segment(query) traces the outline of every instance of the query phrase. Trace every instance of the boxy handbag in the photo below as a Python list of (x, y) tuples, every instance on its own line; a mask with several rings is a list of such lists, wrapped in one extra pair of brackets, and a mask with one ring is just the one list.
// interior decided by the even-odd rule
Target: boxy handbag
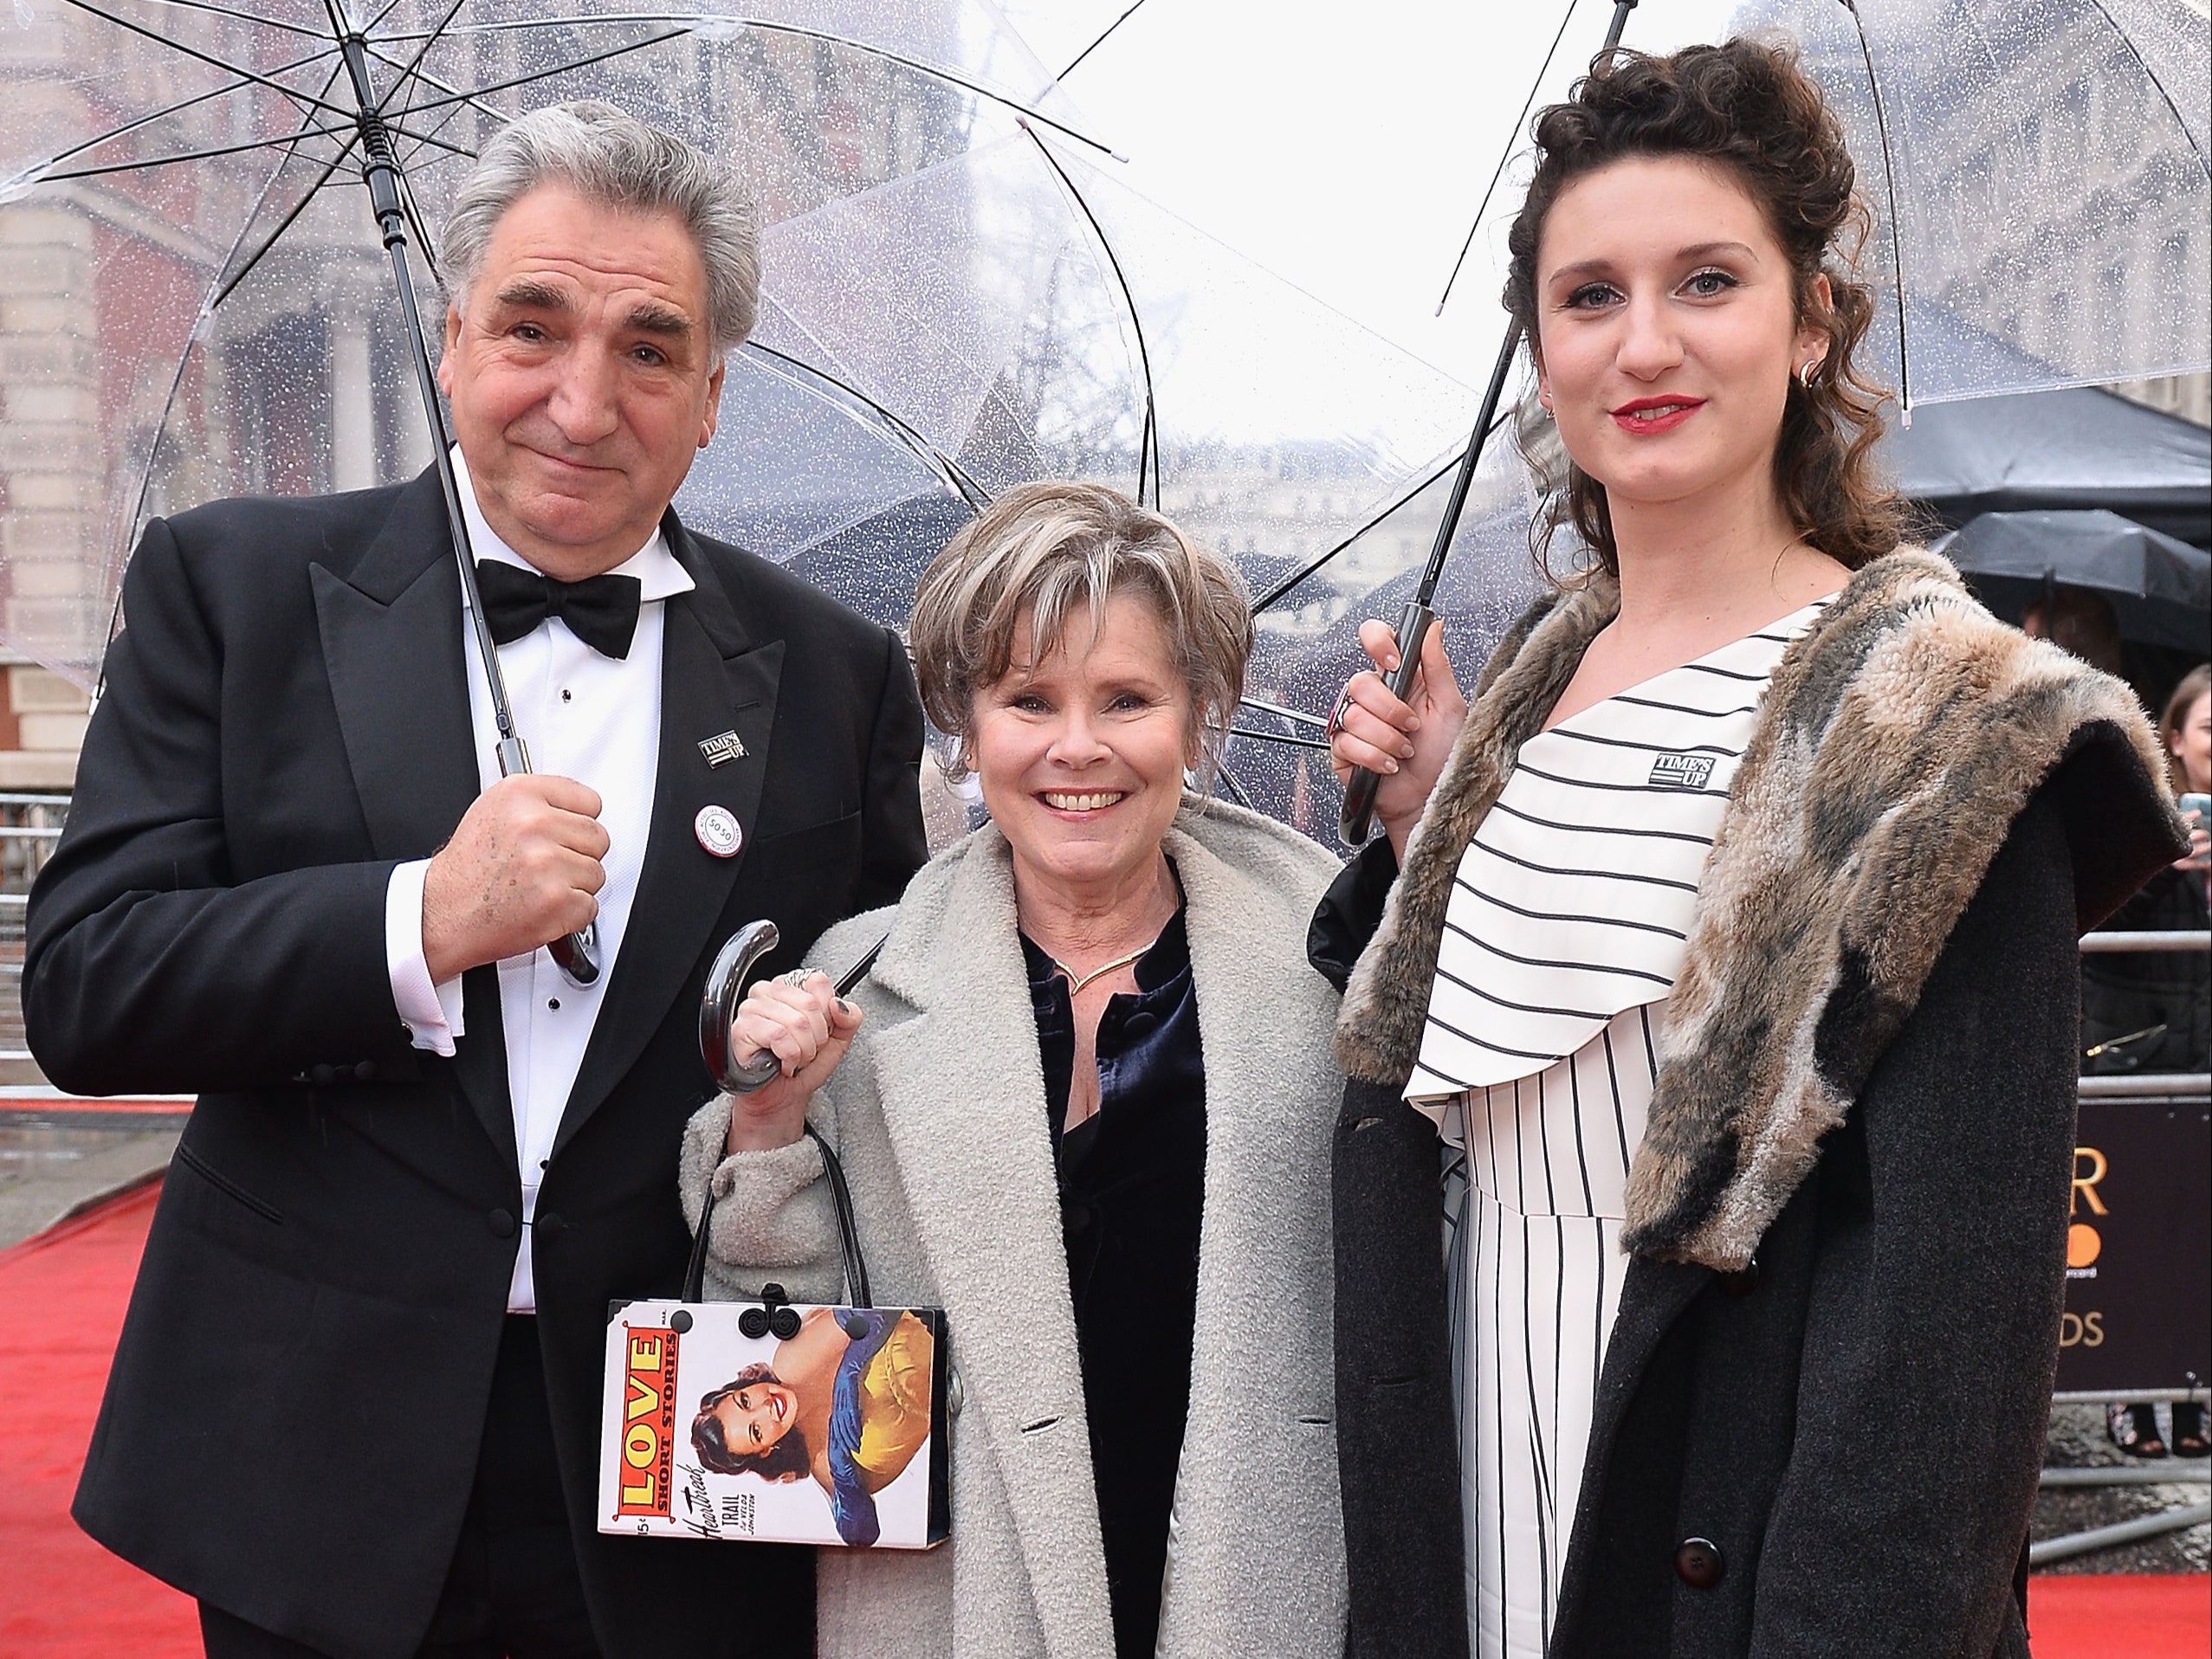
[(928, 1548), (949, 1534), (947, 1330), (942, 1309), (873, 1307), (844, 1173), (833, 1151), (810, 1123), (805, 1129), (820, 1151), (841, 1239), (846, 1305), (795, 1304), (773, 1282), (754, 1301), (706, 1301), (702, 1292), (715, 1195), (708, 1193), (680, 1299), (618, 1301), (610, 1308), (602, 1415), (598, 1531), (615, 1534), (788, 1542), (844, 1547)]

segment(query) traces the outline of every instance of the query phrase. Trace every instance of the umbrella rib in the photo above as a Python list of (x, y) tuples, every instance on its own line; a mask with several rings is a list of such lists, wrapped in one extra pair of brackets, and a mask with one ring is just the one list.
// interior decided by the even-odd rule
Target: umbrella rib
[[(441, 92), (455, 94), (444, 119), (449, 119), (463, 107), (503, 124), (511, 119), (507, 113), (478, 100), (477, 95), (456, 86), (439, 76), (419, 69), (420, 55), (412, 62), (404, 63), (370, 43), (365, 46), (369, 55), (396, 72), (397, 80), (384, 105), (388, 108), (391, 97), (397, 96), (401, 84), (410, 78), (417, 80)], [(404, 130), (390, 120), (386, 122), (396, 131)], [(421, 137), (410, 130), (409, 136)]]
[(248, 68), (215, 57), (120, 16), (87, 0), (66, 0), (66, 3), (209, 66), (263, 86), (297, 105), (303, 105), (350, 122), (356, 113), (340, 105), (330, 103), (317, 96), (303, 94)]
[[(659, 12), (610, 14), (561, 21), (567, 28), (599, 27), (626, 23), (678, 23), (677, 35), (696, 33), (701, 24), (791, 36), (841, 48), (892, 62), (955, 86), (1037, 122), (1116, 160), (1125, 159), (1108, 145), (1010, 97), (943, 67), (924, 62), (885, 48), (826, 31), (762, 19)], [(448, 39), (468, 34), (501, 33), (546, 28), (547, 19), (514, 19), (488, 23), (445, 33)], [(411, 31), (383, 36), (388, 42), (425, 38), (420, 33)]]
[(1057, 81), (1064, 81), (1077, 67), (1109, 38), (1145, 3), (1145, 0), (1135, 0), (1106, 29), (1086, 46), (1053, 78)]
[(491, 83), (471, 93), (458, 93), (402, 107), (387, 112), (388, 118), (403, 117), (459, 103), (465, 103), (487, 94), (525, 86), (682, 37), (689, 30), (677, 29), (620, 45), (606, 51), (549, 67), (505, 81)]
[(2212, 167), (2170, 93), (2144, 59), (2132, 39), (2111, 15), (2104, 0), (2091, 0), (2091, 3), (2129, 53), (2144, 76), (2156, 89), (2209, 176), (2212, 176)]
[(1904, 426), (1910, 428), (1912, 406), (1910, 388), (1910, 358), (1905, 304), (1905, 268), (1898, 225), (1899, 199), (1895, 182), (1891, 139), (1886, 121), (1880, 81), (1875, 71), (1863, 20), (1855, 0), (1840, 0), (1852, 17), (1866, 73), (1880, 144), (1885, 184), (1888, 199), (1888, 228), (1896, 273), (1896, 308), (1899, 334), (1898, 397)]
[(296, 220), (351, 153), (359, 140), (358, 132), (348, 139), (325, 165), (320, 177), (307, 188), (261, 245), (231, 278), (228, 280), (209, 302), (209, 311), (219, 307), (275, 245), (286, 229)]
[(313, 127), (287, 134), (201, 150), (42, 173), (41, 180), (67, 180), (106, 176), (120, 172), (146, 171), (172, 165), (293, 145), (309, 138), (343, 136), (352, 130), (346, 127)]
[(361, 32), (365, 39), (373, 31), (402, 3), (402, 0), (385, 0), (385, 3), (378, 11), (362, 28)]
[(1326, 730), (1327, 720), (1269, 700), (1243, 694), (1238, 700), (1243, 705), (1292, 722), (1318, 730)]
[[(403, 66), (380, 53), (374, 54), (399, 73), (391, 92), (378, 105), (379, 113), (384, 113), (408, 79), (417, 74), (420, 65), (439, 39), (445, 37), (446, 32), (465, 0), (454, 0), (433, 29), (426, 33), (414, 55)], [(424, 75), (423, 79), (442, 86), (443, 90), (454, 92), (459, 89), (439, 83), (434, 76)], [(391, 4), (397, 4), (398, 0), (390, 0)]]
[[(159, 433), (165, 428), (184, 378), (190, 355), (190, 350), (179, 354), (164, 403), (161, 416), (155, 426), (156, 440), (147, 449), (146, 468), (140, 475), (138, 492), (133, 511), (134, 523), (142, 520), (153, 475), (153, 462), (159, 448)], [(340, 164), (352, 145), (350, 139), (327, 167), (320, 180), (307, 190), (283, 223), (289, 224)], [(243, 275), (243, 272), (204, 305), (200, 320), (204, 321)], [(122, 595), (120, 584), (109, 613), (108, 635), (111, 640), (120, 621), (122, 613)], [(281, 163), (275, 174), (263, 184), (254, 210), (258, 211), (260, 203), (265, 200), (276, 176), (283, 170)], [(322, 85), (326, 93), (334, 82), (340, 70), (334, 67)], [(248, 270), (274, 242), (274, 236), (248, 264)], [(234, 253), (244, 239), (246, 227), (243, 225), (230, 251)], [(100, 685), (105, 687), (105, 664), (103, 661)], [(197, 325), (194, 331), (196, 339), (199, 332)]]
[(1329, 742), (1295, 735), (1268, 733), (1233, 725), (1230, 729), (1232, 736), (1285, 746), (1329, 752), (1332, 747)]
[[(1465, 455), (1465, 448), (1443, 460), (1429, 474), (1408, 487), (1345, 538), (1270, 590), (1252, 604), (1255, 614), (1269, 609), (1422, 491), (1443, 478), (1458, 464)], [(1485, 437), (1510, 416), (1510, 410), (1501, 413), (1484, 434)]]
[(152, 3), (209, 12), (241, 21), (318, 40), (329, 39), (320, 31), (256, 14), (213, 3), (209, 0), (152, 0)]
[(451, 154), (472, 159), (475, 158), (477, 152), (450, 140), (445, 139), (432, 132), (420, 132), (388, 120), (385, 125), (388, 131), (398, 136), (404, 137), (420, 145), (439, 149)]
[(960, 464), (893, 410), (837, 375), (757, 340), (747, 340), (741, 349), (788, 366), (833, 387), (876, 414), (909, 449), (954, 487), (973, 513), (979, 500), (987, 506), (993, 496)]
[[(50, 166), (141, 129), (146, 126), (252, 84), (249, 80), (243, 78), (149, 113), (61, 152), (51, 158), (47, 165)], [(286, 73), (332, 55), (338, 50), (333, 46), (284, 65), (275, 73)]]
[(1529, 92), (1501, 153), (1437, 304), (1436, 311), (1440, 316), (1461, 273), (1493, 195), (1514, 152), (1517, 138), (1556, 57), (1575, 9), (1574, 0), (1568, 0), (1557, 31), (1536, 77), (1531, 81)]
[(1128, 310), (1137, 346), (1144, 384), (1144, 417), (1140, 440), (1137, 497), (1142, 502), (1148, 460), (1153, 481), (1154, 505), (1158, 502), (1157, 431), (1153, 376), (1142, 324), (1129, 286), (1113, 247), (1086, 200), (1060, 162), (1025, 120), (1018, 122), (1077, 206), (1104, 252)]
[(1251, 810), (1252, 803), (1249, 797), (1230, 772), (1224, 756), (1223, 763), (1216, 769), (1216, 775), (1221, 783), (1226, 785), (1236, 804)]

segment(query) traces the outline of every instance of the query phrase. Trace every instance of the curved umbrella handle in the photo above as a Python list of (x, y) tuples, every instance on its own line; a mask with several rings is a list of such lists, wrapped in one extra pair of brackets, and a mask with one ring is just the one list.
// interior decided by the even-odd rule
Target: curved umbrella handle
[(756, 964), (781, 943), (779, 931), (773, 920), (751, 921), (731, 937), (719, 952), (706, 977), (699, 1021), (700, 1049), (708, 1070), (719, 1087), (731, 1094), (748, 1094), (759, 1090), (777, 1075), (780, 1065), (773, 1053), (760, 1051), (741, 1063), (731, 1051), (730, 1035), (734, 1016)]

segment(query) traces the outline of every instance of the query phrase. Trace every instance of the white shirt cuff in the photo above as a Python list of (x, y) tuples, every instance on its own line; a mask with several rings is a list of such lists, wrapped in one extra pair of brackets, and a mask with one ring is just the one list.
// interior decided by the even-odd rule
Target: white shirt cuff
[(429, 860), (398, 864), (387, 883), (385, 933), (388, 971), (395, 1006), (409, 1029), (413, 1047), (450, 1058), (456, 1051), (454, 1040), (465, 1034), (462, 980), (457, 976), (441, 984), (433, 984), (425, 960), (422, 931), (424, 893)]

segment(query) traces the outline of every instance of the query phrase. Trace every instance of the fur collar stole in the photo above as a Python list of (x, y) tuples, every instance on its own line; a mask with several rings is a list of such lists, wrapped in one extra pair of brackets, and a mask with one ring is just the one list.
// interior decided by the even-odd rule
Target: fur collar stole
[[(1863, 567), (1777, 664), (1702, 880), (1643, 1142), (1631, 1165), (1624, 1244), (1635, 1253), (1734, 1270), (1743, 1268), (1904, 1022), (2013, 819), (2088, 726), (2107, 723), (2151, 779), (2163, 776), (2154, 734), (2128, 687), (1992, 618), (1941, 557), (1908, 548)], [(1595, 636), (1618, 612), (1618, 584), (1599, 575), (1541, 598), (1516, 623), (1484, 670), (1455, 746), (1416, 830), (1379, 928), (1349, 983), (1335, 1045), (1352, 1076), (1397, 1088), (1416, 1061), (1447, 902), (1462, 853)]]

